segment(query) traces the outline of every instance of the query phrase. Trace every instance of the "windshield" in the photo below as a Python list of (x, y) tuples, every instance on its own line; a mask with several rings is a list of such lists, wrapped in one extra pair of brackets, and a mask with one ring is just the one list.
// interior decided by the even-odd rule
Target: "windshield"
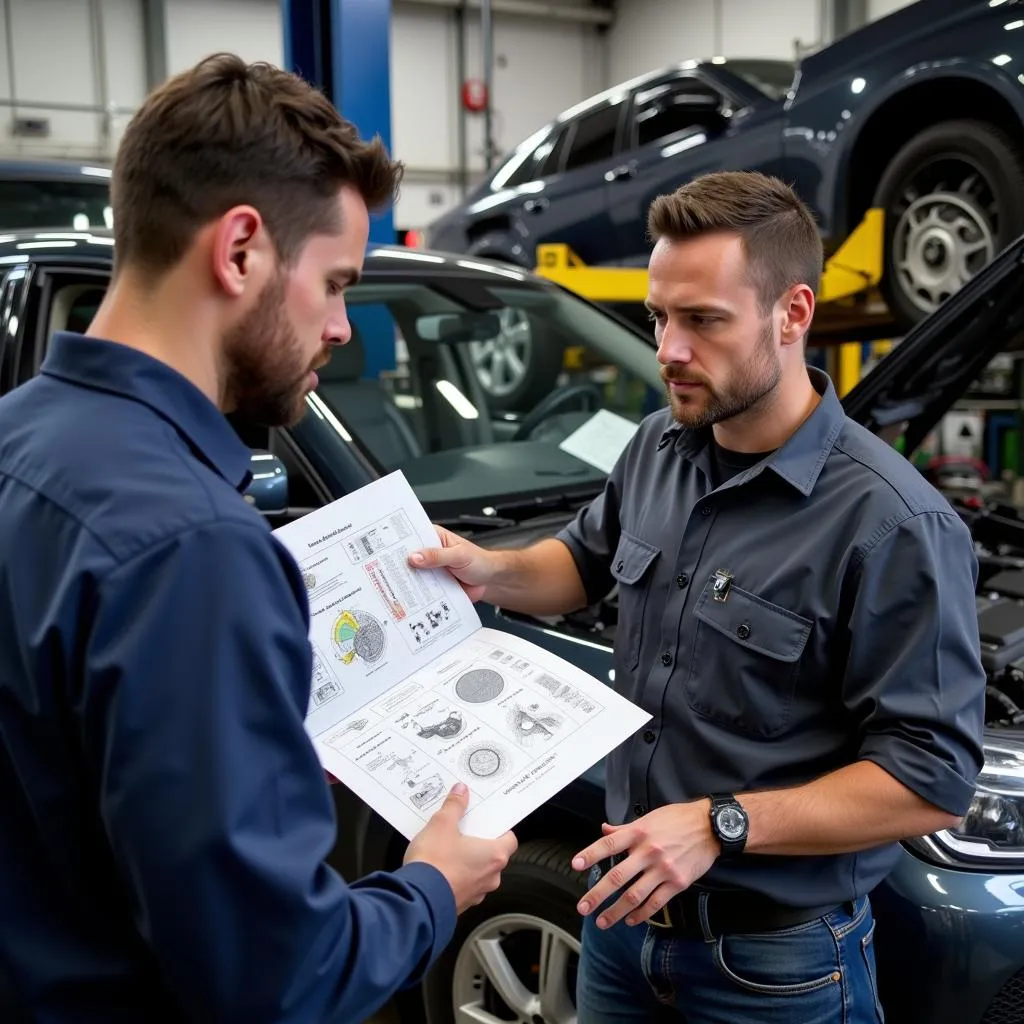
[(0, 179), (0, 230), (63, 228), (79, 231), (110, 228), (112, 224), (108, 182), (102, 180), (92, 181), (58, 180), (4, 180)]
[[(665, 403), (654, 346), (621, 322), (560, 289), (514, 279), (522, 276), (510, 270), (510, 276), (442, 274), (384, 283), (370, 278), (350, 289), (346, 298), (354, 335), (347, 346), (336, 348), (309, 403), (327, 424), (336, 417), (382, 474), (401, 469), (424, 504), (441, 503), (476, 513), (486, 506), (532, 500), (537, 494), (597, 492), (617, 455), (644, 415)], [(393, 369), (374, 369), (390, 358)]]
[(793, 62), (781, 60), (731, 59), (727, 62), (727, 69), (773, 99), (779, 100), (785, 98), (793, 83), (796, 66)]

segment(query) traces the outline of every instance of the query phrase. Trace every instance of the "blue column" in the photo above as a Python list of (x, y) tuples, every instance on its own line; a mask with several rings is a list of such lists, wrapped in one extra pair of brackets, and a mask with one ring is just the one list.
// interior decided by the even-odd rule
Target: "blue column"
[[(391, 117), (389, 31), (392, 0), (282, 0), (285, 66), (325, 92), (345, 118), (353, 122), (364, 139), (379, 135), (391, 151)], [(376, 377), (381, 370), (395, 367), (393, 323), (387, 309), (350, 307), (350, 318), (362, 336), (366, 348), (367, 376)], [(369, 242), (393, 244), (396, 238), (391, 207), (371, 217)]]

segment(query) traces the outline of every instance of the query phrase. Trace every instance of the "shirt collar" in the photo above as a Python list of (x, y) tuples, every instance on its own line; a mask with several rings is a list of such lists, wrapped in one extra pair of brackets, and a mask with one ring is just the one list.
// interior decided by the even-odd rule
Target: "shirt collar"
[(199, 389), (178, 372), (159, 360), (126, 345), (70, 332), (55, 332), (41, 369), (43, 374), (91, 389), (110, 392), (144, 404), (173, 426), (197, 456), (240, 492), (251, 483), (250, 462), (251, 453), (219, 410)]
[[(812, 413), (783, 445), (755, 467), (734, 478), (733, 483), (738, 484), (745, 482), (769, 467), (780, 477), (806, 496), (810, 494), (845, 421), (845, 412), (828, 375), (815, 367), (807, 366), (807, 372), (821, 400)], [(711, 428), (693, 430), (674, 423), (662, 433), (659, 449), (672, 444), (674, 450), (684, 457), (692, 458), (706, 448), (712, 436)]]

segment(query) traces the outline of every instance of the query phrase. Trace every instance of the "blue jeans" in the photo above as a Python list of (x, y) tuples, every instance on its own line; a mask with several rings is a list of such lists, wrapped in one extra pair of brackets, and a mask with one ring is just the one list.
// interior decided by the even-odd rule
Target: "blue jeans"
[[(621, 921), (606, 931), (596, 928), (596, 912), (585, 918), (577, 988), (578, 1024), (627, 1024), (631, 1022), (686, 1024), (884, 1024), (878, 996), (873, 945), (874, 920), (867, 896), (808, 923), (768, 933), (702, 939), (674, 936), (670, 931), (644, 924), (630, 927)], [(592, 885), (600, 877), (596, 870), (592, 874)]]

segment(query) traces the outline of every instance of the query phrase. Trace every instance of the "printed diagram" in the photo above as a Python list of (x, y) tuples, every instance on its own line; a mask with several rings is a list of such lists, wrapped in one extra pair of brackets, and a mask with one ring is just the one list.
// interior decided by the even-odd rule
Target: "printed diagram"
[(468, 746), (460, 756), (461, 777), (490, 783), (499, 782), (509, 773), (511, 766), (511, 758), (501, 744), (486, 740)]
[(588, 714), (598, 710), (598, 705), (589, 698), (570, 685), (548, 674), (542, 674), (536, 679), (536, 683), (542, 687), (556, 699), (575, 709), (580, 710)]
[(473, 704), (484, 703), (494, 700), (501, 694), (505, 685), (504, 677), (498, 672), (489, 668), (473, 668), (462, 674), (455, 683), (455, 693), (464, 702)]
[(453, 708), (446, 717), (435, 714), (429, 723), (425, 725), (414, 719), (412, 724), (420, 738), (426, 738), (437, 737), (444, 740), (453, 738), (462, 732), (465, 724), (461, 711)]
[(422, 810), (437, 801), (444, 793), (444, 783), (440, 774), (432, 770), (430, 764), (421, 760), (414, 752), (405, 757), (391, 756), (391, 762), (385, 770), (389, 773), (397, 768), (402, 772), (402, 785), (412, 791), (407, 795), (410, 801), (417, 810)]
[(332, 628), (332, 640), (335, 647), (337, 657), (346, 665), (351, 664), (357, 657), (370, 664), (379, 661), (385, 652), (387, 643), (383, 625), (377, 618), (367, 612), (359, 610), (345, 610), (338, 616)]
[(549, 741), (562, 724), (563, 720), (560, 715), (543, 712), (538, 704), (532, 703), (525, 708), (515, 703), (506, 713), (509, 730), (516, 742), (525, 747), (532, 746), (537, 740)]
[(312, 572), (306, 571), (303, 574), (303, 582), (305, 587), (308, 592), (312, 592), (316, 588), (317, 578)]
[(408, 516), (402, 509), (379, 521), (345, 543), (345, 547), (351, 562), (357, 564), (385, 549), (401, 542), (414, 535), (414, 531)]
[(353, 731), (359, 732), (363, 730), (368, 723), (369, 719), (365, 718), (360, 718), (349, 722), (338, 732), (337, 737), (339, 738)]
[(428, 609), (415, 620), (410, 620), (407, 624), (410, 631), (417, 644), (421, 644), (428, 638), (442, 628), (453, 619), (454, 614), (446, 600), (442, 600), (434, 606)]
[(311, 698), (314, 706), (319, 708), (345, 692), (338, 682), (326, 660), (316, 646), (311, 643), (312, 653), (312, 675)]

